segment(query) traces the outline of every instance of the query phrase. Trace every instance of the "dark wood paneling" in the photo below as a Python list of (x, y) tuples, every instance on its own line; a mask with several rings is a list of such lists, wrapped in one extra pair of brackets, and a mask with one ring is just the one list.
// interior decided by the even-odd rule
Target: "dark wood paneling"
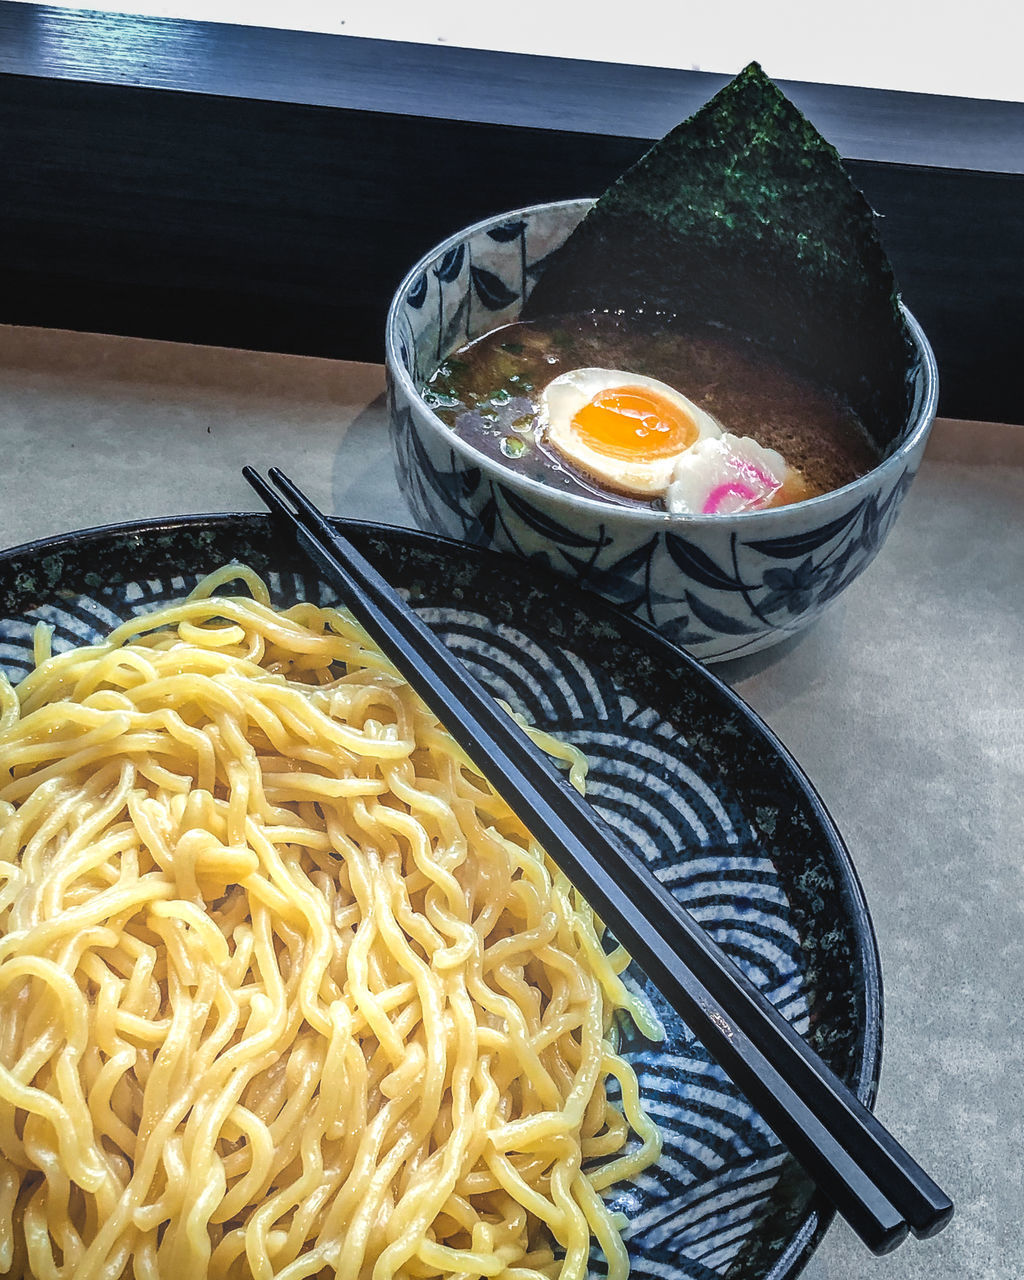
[[(175, 90), (297, 104), (653, 140), (661, 136), (726, 84), (728, 75), (377, 40), (133, 15), (92, 13), (0, 0), (0, 72)], [(783, 89), (845, 157), (911, 164), (1024, 173), (1024, 103), (985, 101), (916, 93), (782, 81)]]
[[(552, 60), (495, 55), (460, 60), (460, 93), (424, 73), (431, 54), (473, 53), (324, 38), (318, 65), (285, 73), (278, 64), (261, 93), (243, 97), (265, 38), (289, 41), (296, 33), (246, 33), (230, 39), (206, 24), (171, 24), (163, 36), (194, 50), (191, 73), (179, 50), (160, 59), (154, 42), (120, 50), (115, 18), (76, 27), (70, 14), (54, 27), (53, 11), (0, 3), (0, 68), (0, 231), (0, 320), (370, 360), (381, 359), (383, 318), (390, 295), (407, 268), (439, 238), (479, 217), (536, 201), (597, 193), (643, 150), (650, 136), (634, 136), (636, 115), (616, 127), (587, 63), (564, 100), (545, 81)], [(1013, 364), (1024, 339), (1024, 178), (1018, 173), (899, 164), (871, 159), (850, 166), (882, 219), (880, 226), (908, 302), (935, 344), (943, 380), (942, 410), (946, 415), (1020, 421), (1024, 413)], [(412, 77), (386, 109), (367, 69), (390, 49), (413, 59), (398, 66)], [(323, 59), (342, 46), (360, 73), (327, 93)], [(235, 68), (216, 94), (166, 88), (172, 82), (215, 84), (218, 58)], [(517, 92), (490, 83), (495, 58), (515, 61)], [(513, 99), (545, 117), (545, 126), (484, 118), (512, 114)], [(34, 52), (24, 17), (12, 36), (11, 9), (37, 16)], [(471, 119), (473, 74), (485, 89), (477, 119)], [(1009, 143), (997, 151), (1006, 170), (1016, 163)], [(692, 82), (701, 101), (718, 85)], [(386, 83), (396, 64), (384, 59), (378, 77)], [(644, 84), (647, 71), (613, 68)], [(46, 75), (12, 74), (9, 67), (34, 67)], [(927, 138), (918, 137), (911, 154), (928, 154)], [(142, 87), (125, 81), (148, 78), (166, 87)], [(1003, 135), (994, 116), (988, 144)], [(295, 101), (306, 74), (308, 101)], [(874, 116), (876, 141), (887, 132)]]
[(881, 217), (879, 229), (894, 266), (906, 303), (919, 319), (936, 352), (940, 373), (940, 412), (946, 416), (1024, 424), (1024, 395), (1017, 369), (1024, 343), (1024, 178), (1014, 175), (850, 162), (851, 173)]

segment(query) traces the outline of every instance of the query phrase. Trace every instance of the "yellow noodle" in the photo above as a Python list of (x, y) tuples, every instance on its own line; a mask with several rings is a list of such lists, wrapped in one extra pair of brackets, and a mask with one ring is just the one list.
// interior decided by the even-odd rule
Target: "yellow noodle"
[[(121, 624), (104, 643), (53, 655), (49, 627), (36, 629), (35, 667), (15, 690), (0, 676), (0, 1275), (50, 1280), (406, 1280), (484, 1277), (526, 1280), (583, 1280), (595, 1240), (614, 1280), (628, 1275), (628, 1255), (601, 1193), (651, 1164), (660, 1149), (657, 1129), (641, 1108), (635, 1073), (615, 1050), (620, 1015), (657, 1035), (656, 1019), (621, 983), (626, 953), (604, 949), (601, 922), (348, 615), (304, 603), (280, 612), (253, 571), (227, 565), (182, 602)], [(572, 746), (534, 735), (581, 787), (586, 763)], [(237, 578), (250, 596), (212, 594)], [(613, 1076), (624, 1099), (620, 1110), (606, 1095)]]

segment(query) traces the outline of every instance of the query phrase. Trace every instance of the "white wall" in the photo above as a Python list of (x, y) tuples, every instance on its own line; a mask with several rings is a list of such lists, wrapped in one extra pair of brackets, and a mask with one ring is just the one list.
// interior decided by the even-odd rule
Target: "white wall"
[(1024, 22), (1012, 0), (855, 0), (841, 5), (832, 0), (633, 0), (286, 0), (49, 0), (63, 7), (178, 17), (394, 39), (733, 73), (754, 58), (775, 78), (909, 90), (957, 96), (1024, 101)]

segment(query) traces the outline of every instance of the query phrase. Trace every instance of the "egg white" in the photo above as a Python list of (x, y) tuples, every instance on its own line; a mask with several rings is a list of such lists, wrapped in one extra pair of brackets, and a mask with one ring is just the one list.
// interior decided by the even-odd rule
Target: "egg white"
[(600, 368), (579, 368), (554, 378), (542, 392), (539, 419), (541, 440), (556, 454), (599, 483), (617, 491), (647, 497), (655, 497), (665, 493), (672, 479), (677, 461), (688, 449), (663, 457), (651, 459), (627, 459), (615, 458), (594, 449), (579, 437), (573, 425), (574, 416), (600, 392), (612, 389), (638, 387), (655, 392), (680, 407), (695, 423), (698, 433), (696, 442), (721, 436), (722, 430), (712, 417), (675, 389), (660, 381), (625, 371)]

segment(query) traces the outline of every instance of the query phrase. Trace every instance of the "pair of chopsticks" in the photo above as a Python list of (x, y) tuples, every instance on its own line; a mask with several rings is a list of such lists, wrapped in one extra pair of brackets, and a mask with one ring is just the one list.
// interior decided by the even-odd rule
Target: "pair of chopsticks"
[(818, 1186), (874, 1254), (890, 1252), (912, 1231), (918, 1238), (936, 1234), (952, 1216), (953, 1203), (660, 883), (619, 840), (492, 697), (401, 599), (389, 584), (287, 477), (274, 467), (268, 472), (275, 489), (249, 466), (242, 473), (273, 513), (292, 527), (300, 545), (343, 594), (347, 605), (425, 703), (551, 856)]

